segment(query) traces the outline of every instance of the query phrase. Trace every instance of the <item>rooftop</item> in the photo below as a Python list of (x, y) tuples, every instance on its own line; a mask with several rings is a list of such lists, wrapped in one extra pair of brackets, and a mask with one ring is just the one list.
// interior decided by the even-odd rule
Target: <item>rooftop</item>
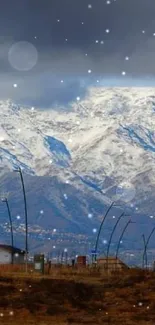
[(15, 247), (13, 247), (10, 245), (0, 244), (0, 249), (4, 249), (4, 250), (12, 252), (13, 250), (13, 253), (25, 254), (25, 251)]
[[(125, 263), (118, 258), (116, 260), (116, 257), (110, 256), (109, 255), (108, 260), (110, 263), (111, 264), (112, 263), (116, 263), (117, 260), (117, 264), (121, 264), (123, 266), (128, 267)], [(107, 258), (105, 257), (100, 257), (102, 258), (98, 258), (97, 261), (98, 262), (105, 262), (106, 264)]]

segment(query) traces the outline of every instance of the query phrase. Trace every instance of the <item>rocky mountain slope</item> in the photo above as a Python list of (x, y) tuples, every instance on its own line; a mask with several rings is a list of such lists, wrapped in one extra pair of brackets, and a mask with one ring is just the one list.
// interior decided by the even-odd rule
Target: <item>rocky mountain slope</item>
[(19, 209), (23, 198), (19, 199), (19, 184), (12, 170), (20, 166), (25, 176), (30, 205), (31, 205), (30, 222), (36, 223), (39, 209), (48, 210), (40, 220), (44, 226), (59, 227), (66, 231), (82, 231), (92, 233), (94, 227), (98, 227), (100, 218), (111, 200), (116, 200), (126, 207), (130, 207), (133, 214), (141, 213), (145, 217), (154, 213), (155, 175), (154, 171), (155, 145), (155, 88), (91, 88), (84, 99), (77, 98), (68, 108), (60, 107), (54, 107), (49, 110), (40, 111), (36, 108), (26, 107), (21, 107), (10, 101), (0, 101), (0, 173), (1, 181), (0, 192), (9, 191), (12, 202), (16, 207), (14, 211), (18, 211), (16, 201)]

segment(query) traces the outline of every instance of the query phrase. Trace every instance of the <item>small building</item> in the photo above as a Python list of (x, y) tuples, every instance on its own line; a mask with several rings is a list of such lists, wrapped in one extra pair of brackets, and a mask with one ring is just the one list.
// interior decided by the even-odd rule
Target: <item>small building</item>
[(14, 247), (8, 245), (0, 244), (0, 264), (11, 264), (12, 260), (12, 253), (13, 255), (13, 263), (16, 264), (22, 264), (24, 263), (25, 251), (22, 250), (18, 248)]
[(78, 256), (77, 259), (77, 266), (80, 267), (86, 267), (86, 256)]
[(109, 256), (108, 259), (106, 257), (102, 258), (98, 258), (97, 260), (97, 264), (100, 268), (101, 269), (106, 270), (108, 268), (109, 271), (121, 270), (125, 270), (129, 269), (129, 266), (127, 265), (118, 258), (112, 257)]

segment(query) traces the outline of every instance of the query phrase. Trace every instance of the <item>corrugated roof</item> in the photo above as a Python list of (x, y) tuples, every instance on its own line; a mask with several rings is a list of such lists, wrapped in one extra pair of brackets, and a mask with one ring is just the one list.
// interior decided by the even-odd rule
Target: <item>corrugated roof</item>
[[(110, 256), (109, 255), (108, 260), (115, 260), (116, 261), (117, 260), (121, 262), (121, 261), (118, 257), (116, 260), (116, 257)], [(105, 257), (102, 257), (98, 258), (98, 260), (107, 260), (107, 258)]]
[[(116, 260), (116, 257), (109, 256), (108, 259), (108, 261), (111, 261), (115, 263), (117, 260), (118, 264), (124, 265), (122, 266), (128, 267), (128, 265), (126, 264), (118, 258)], [(101, 261), (105, 262), (103, 261), (105, 261), (106, 263), (107, 259), (106, 257), (101, 257), (103, 258), (99, 258), (96, 260), (100, 262)]]
[(15, 247), (13, 247), (10, 245), (0, 244), (0, 248), (1, 248), (8, 251), (12, 252), (13, 249), (13, 253), (25, 254), (25, 251)]

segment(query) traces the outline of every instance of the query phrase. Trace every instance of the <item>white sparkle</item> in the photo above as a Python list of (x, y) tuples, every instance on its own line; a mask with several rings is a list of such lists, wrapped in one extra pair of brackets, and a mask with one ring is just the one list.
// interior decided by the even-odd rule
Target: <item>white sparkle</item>
[(31, 107), (31, 111), (34, 111), (36, 109), (33, 107)]
[(36, 39), (37, 39), (37, 36), (33, 37)]
[(96, 233), (97, 231), (97, 229), (95, 227), (93, 230), (93, 233)]
[(128, 62), (129, 58), (128, 55), (127, 57), (126, 55), (125, 60), (127, 60)]
[(17, 84), (13, 84), (13, 87), (16, 88), (17, 88), (18, 85)]
[(124, 70), (122, 73), (123, 76), (127, 74), (126, 73)]
[(99, 43), (99, 40), (96, 40), (95, 43)]
[(1, 142), (5, 140), (5, 138), (4, 137), (0, 137), (0, 140)]
[(144, 304), (141, 302), (139, 302), (138, 305), (141, 306)]
[(51, 160), (50, 158), (49, 163), (52, 164), (53, 162), (52, 158)]
[(53, 248), (54, 249), (57, 247), (54, 245)]
[(155, 217), (151, 215), (150, 218), (151, 218)]
[(67, 194), (64, 194), (64, 198), (67, 199), (68, 199), (68, 198)]
[(68, 41), (67, 37), (65, 40), (66, 41)]
[(93, 215), (90, 213), (88, 214), (88, 218), (92, 218)]
[(88, 9), (92, 9), (92, 4), (88, 4)]
[(122, 244), (123, 242), (121, 239), (120, 243)]
[(61, 84), (62, 83), (65, 81), (61, 80)]
[(111, 1), (109, 0), (107, 0), (106, 3), (106, 4), (110, 5), (108, 4), (111, 4)]
[(9, 313), (10, 316), (13, 316), (14, 314), (13, 310), (12, 312), (11, 310)]
[(107, 244), (107, 240), (103, 240), (103, 244)]
[(145, 34), (145, 30), (142, 30), (142, 33)]
[(40, 210), (40, 214), (43, 214), (45, 212), (42, 210)]
[(104, 43), (103, 39), (100, 43), (100, 44), (104, 44)]
[(153, 33), (153, 36), (155, 36), (155, 33)]
[(108, 29), (106, 29), (105, 32), (108, 33), (111, 31)]
[(88, 56), (87, 52), (86, 54), (85, 52), (85, 56)]
[(99, 80), (95, 81), (98, 83), (99, 83)]
[(113, 220), (115, 217), (116, 216), (113, 216)]
[(56, 232), (56, 229), (53, 229), (53, 232)]
[(79, 101), (80, 101), (80, 97), (77, 97), (76, 100)]
[(18, 132), (21, 132), (21, 129), (18, 129)]
[(60, 22), (60, 19), (57, 19), (57, 22)]
[(92, 71), (90, 68), (88, 71), (89, 75)]
[(66, 248), (64, 248), (64, 252), (67, 252), (69, 250)]
[(69, 180), (66, 180), (66, 184), (69, 184)]
[(82, 26), (84, 23), (85, 22), (81, 22)]
[(21, 218), (19, 215), (15, 218), (18, 220), (22, 219)]

